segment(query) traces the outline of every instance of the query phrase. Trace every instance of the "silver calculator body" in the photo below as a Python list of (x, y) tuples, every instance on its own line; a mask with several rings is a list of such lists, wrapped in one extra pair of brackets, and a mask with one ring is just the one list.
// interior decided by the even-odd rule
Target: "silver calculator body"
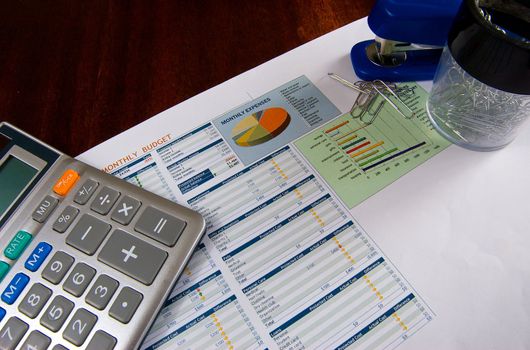
[(205, 230), (205, 220), (196, 212), (160, 197), (63, 154), (38, 140), (6, 123), (0, 123), (0, 278), (0, 349), (135, 349), (139, 347)]

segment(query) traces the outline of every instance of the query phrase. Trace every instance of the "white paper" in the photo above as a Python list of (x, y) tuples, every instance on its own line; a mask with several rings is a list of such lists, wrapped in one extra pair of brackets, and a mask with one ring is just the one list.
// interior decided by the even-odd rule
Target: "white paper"
[[(530, 167), (526, 151), (530, 145), (530, 131), (527, 125), (517, 140), (503, 150), (492, 153), (475, 153), (452, 146), (354, 208), (348, 213), (318, 175), (304, 184), (315, 183), (310, 192), (330, 196), (317, 205), (330, 203), (345, 211), (344, 222), (337, 220), (335, 229), (350, 221), (374, 248), (378, 257), (383, 256), (378, 246), (409, 282), (403, 286), (418, 296), (420, 303), (432, 321), (417, 333), (398, 339), (391, 347), (409, 337), (399, 348), (527, 348), (530, 344), (530, 309), (528, 300), (530, 281), (528, 249), (530, 245), (527, 197), (530, 193), (527, 173)], [(355, 94), (327, 77), (327, 72), (333, 72), (351, 80), (356, 80), (349, 61), (349, 50), (355, 42), (372, 38), (365, 20), (360, 20), (324, 36), (188, 100), (150, 119), (79, 156), (80, 160), (112, 172), (113, 163), (120, 162), (119, 169), (142, 158), (143, 154), (168, 142), (164, 137), (169, 133), (173, 139), (188, 133), (220, 115), (260, 96), (304, 74), (343, 112), (349, 111)], [(203, 349), (210, 345), (208, 337), (218, 337), (226, 329), (239, 330), (234, 334), (223, 335), (246, 348), (275, 348), (279, 345), (295, 346), (296, 340), (274, 341), (270, 334), (274, 327), (262, 322), (241, 285), (219, 251), (223, 245), (207, 236), (176, 287), (175, 291), (183, 291), (199, 278), (208, 292), (194, 292), (195, 298), (206, 297), (200, 310), (192, 309), (193, 302), (182, 303), (173, 325), (155, 324), (152, 337), (170, 334), (178, 324), (184, 324), (210, 307), (219, 306), (219, 311), (208, 314), (211, 332), (188, 333), (182, 341), (194, 338)], [(173, 179), (180, 175), (157, 166), (164, 162), (158, 152), (151, 152), (152, 159), (140, 160), (148, 163), (154, 161), (158, 164), (136, 180), (146, 182), (145, 187), (184, 204), (194, 195), (193, 190), (183, 195)], [(315, 173), (294, 146), (290, 146), (275, 155), (291, 169), (298, 167), (288, 181), (301, 181)], [(344, 307), (335, 309), (337, 314), (326, 323), (311, 324), (297, 323), (301, 326), (295, 333), (309, 337), (341, 318), (341, 310), (347, 313), (349, 307), (355, 306), (356, 298), (340, 300)], [(250, 279), (268, 271), (285, 258), (292, 257), (292, 252), (259, 261), (258, 250), (245, 261), (248, 267), (256, 260), (261, 263), (246, 272)], [(318, 346), (325, 348), (335, 347), (363, 326), (351, 324), (352, 328), (337, 332), (333, 338), (320, 340)], [(219, 177), (210, 181), (213, 185), (243, 170), (245, 166), (234, 157), (230, 168), (219, 167)], [(374, 337), (363, 339), (355, 345), (368, 345), (383, 337), (381, 332)], [(231, 221), (228, 212), (211, 229)], [(415, 310), (403, 309), (402, 321), (407, 319)], [(184, 343), (166, 342), (162, 346), (173, 348)], [(220, 151), (230, 157), (230, 150), (218, 144)], [(222, 348), (231, 346), (226, 340), (216, 345)], [(213, 126), (210, 131), (214, 140), (218, 137)], [(304, 287), (311, 281), (301, 280), (299, 284)], [(400, 327), (400, 321), (395, 320), (391, 327)], [(198, 161), (187, 168), (200, 167)], [(314, 242), (304, 242), (306, 249)], [(307, 296), (306, 302), (318, 300)], [(308, 201), (321, 198), (309, 196)], [(262, 254), (267, 254), (267, 248), (262, 248)], [(322, 212), (333, 213), (334, 208)], [(317, 309), (331, 310), (330, 306)], [(234, 320), (226, 325), (223, 320)]]

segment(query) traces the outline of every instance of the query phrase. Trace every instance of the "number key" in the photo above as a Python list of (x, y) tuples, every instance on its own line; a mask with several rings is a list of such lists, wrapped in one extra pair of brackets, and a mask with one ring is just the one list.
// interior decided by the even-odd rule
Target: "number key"
[(29, 327), (26, 323), (22, 321), (18, 318), (13, 316), (11, 317), (0, 331), (0, 349), (5, 349), (10, 350), (15, 349), (18, 344), (21, 340)]
[(82, 308), (77, 310), (63, 333), (63, 338), (75, 345), (80, 346), (82, 345), (91, 331), (97, 321), (97, 316)]
[(117, 281), (106, 275), (100, 275), (87, 295), (85, 301), (90, 305), (97, 309), (102, 310), (105, 308), (117, 289), (119, 285)]
[(41, 318), (40, 323), (51, 331), (56, 332), (61, 328), (73, 308), (74, 304), (70, 301), (62, 296), (59, 295), (55, 297)]
[(40, 312), (43, 307), (50, 297), (52, 293), (52, 291), (40, 283), (37, 283), (33, 285), (20, 304), (18, 308), (21, 312), (32, 319), (36, 317)]
[(74, 268), (66, 280), (63, 286), (63, 289), (74, 296), (79, 297), (85, 290), (93, 278), (95, 274), (95, 269), (84, 263), (78, 263)]
[(61, 251), (58, 251), (49, 262), (45, 268), (42, 273), (42, 277), (50, 282), (54, 284), (58, 284), (63, 278), (68, 270), (74, 262), (74, 258), (67, 254)]

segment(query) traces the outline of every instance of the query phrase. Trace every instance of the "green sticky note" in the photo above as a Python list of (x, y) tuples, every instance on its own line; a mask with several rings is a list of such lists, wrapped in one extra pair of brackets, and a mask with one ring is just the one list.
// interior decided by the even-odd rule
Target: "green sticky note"
[(8, 245), (4, 251), (4, 255), (8, 258), (12, 260), (18, 259), (29, 243), (32, 239), (32, 235), (25, 231), (21, 230), (13, 237)]

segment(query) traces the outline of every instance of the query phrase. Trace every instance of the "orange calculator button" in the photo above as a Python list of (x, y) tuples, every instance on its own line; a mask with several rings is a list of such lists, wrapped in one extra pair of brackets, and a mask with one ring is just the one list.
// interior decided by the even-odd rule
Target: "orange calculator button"
[(79, 174), (75, 171), (71, 169), (67, 169), (63, 174), (56, 183), (53, 188), (53, 191), (57, 194), (63, 196), (65, 196), (73, 186), (79, 178)]

